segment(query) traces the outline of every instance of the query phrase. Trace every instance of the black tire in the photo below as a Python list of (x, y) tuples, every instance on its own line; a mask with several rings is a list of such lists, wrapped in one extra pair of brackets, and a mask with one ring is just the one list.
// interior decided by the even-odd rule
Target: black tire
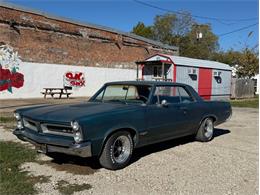
[(214, 123), (212, 118), (207, 118), (203, 120), (197, 132), (195, 139), (198, 141), (202, 142), (206, 142), (210, 141), (213, 137), (214, 129)]
[[(107, 140), (105, 144), (101, 154), (99, 158), (99, 161), (102, 167), (112, 170), (122, 169), (123, 168), (127, 166), (131, 158), (133, 150), (133, 141), (131, 136), (129, 132), (125, 131), (118, 131), (110, 136)], [(121, 147), (120, 145), (121, 142)]]

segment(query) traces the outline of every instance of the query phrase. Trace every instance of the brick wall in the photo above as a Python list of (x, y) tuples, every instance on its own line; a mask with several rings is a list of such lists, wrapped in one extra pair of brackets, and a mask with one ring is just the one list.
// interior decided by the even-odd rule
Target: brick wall
[(157, 53), (177, 54), (178, 50), (174, 49), (164, 48), (157, 45), (122, 34), (93, 26), (89, 26), (44, 15), (40, 13), (18, 9), (6, 6), (0, 5), (0, 41), (10, 45), (16, 50), (17, 50), (23, 61), (31, 62), (57, 64), (67, 64), (83, 66), (104, 67), (129, 68), (135, 68), (135, 61), (140, 60)]

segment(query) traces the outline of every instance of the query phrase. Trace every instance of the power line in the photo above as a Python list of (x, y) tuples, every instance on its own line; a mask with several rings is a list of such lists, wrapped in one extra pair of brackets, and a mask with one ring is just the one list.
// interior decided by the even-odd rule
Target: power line
[[(249, 21), (258, 20), (258, 18), (253, 18), (237, 19), (229, 19), (219, 18), (203, 16), (195, 15), (191, 15), (192, 17), (197, 18), (203, 19), (212, 20), (219, 22), (223, 24), (229, 25), (231, 24), (224, 23), (221, 21), (234, 21), (232, 22), (238, 21), (236, 22), (241, 21), (239, 22), (244, 21)], [(185, 16), (189, 15), (181, 12), (171, 10), (164, 8), (154, 5), (141, 1), (137, 0), (132, 0), (135, 2), (139, 4), (141, 4), (145, 6), (149, 7), (163, 11), (170, 12), (181, 15), (185, 15), (187, 15)]]
[[(226, 25), (230, 25), (221, 21), (247, 21), (258, 20), (258, 18), (254, 18), (238, 19), (228, 19), (218, 18), (202, 16), (195, 15), (191, 15), (192, 17), (216, 21)], [(150, 4), (142, 1), (137, 0), (133, 0), (134, 2), (150, 7), (161, 10), (161, 11), (165, 11), (170, 12), (181, 15), (187, 15), (185, 16), (189, 15), (182, 12), (174, 11), (164, 8), (159, 7), (155, 5)], [(234, 33), (247, 29), (259, 24), (258, 22), (235, 30), (225, 33), (219, 34), (218, 36), (220, 37)]]
[(220, 37), (223, 36), (237, 32), (250, 28), (259, 24), (258, 21), (257, 23), (246, 26), (232, 31), (225, 33), (217, 35)]

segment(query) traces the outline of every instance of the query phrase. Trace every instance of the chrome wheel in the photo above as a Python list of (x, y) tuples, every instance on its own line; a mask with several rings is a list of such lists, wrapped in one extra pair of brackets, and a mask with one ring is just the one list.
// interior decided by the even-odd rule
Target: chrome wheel
[(131, 152), (131, 143), (128, 137), (124, 135), (120, 135), (122, 136), (117, 137), (114, 142), (112, 148), (112, 152), (113, 158), (115, 162), (121, 164), (119, 163), (124, 163), (128, 158)]
[(207, 119), (205, 123), (204, 130), (205, 130), (205, 134), (204, 134), (209, 140), (213, 135), (213, 131), (214, 127), (213, 122), (211, 119)]

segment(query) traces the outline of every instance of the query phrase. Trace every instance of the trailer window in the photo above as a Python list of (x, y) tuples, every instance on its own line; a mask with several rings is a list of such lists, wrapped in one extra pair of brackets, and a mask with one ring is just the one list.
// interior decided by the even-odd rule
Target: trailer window
[(161, 77), (162, 75), (162, 67), (160, 66), (154, 66), (153, 69), (153, 77)]

